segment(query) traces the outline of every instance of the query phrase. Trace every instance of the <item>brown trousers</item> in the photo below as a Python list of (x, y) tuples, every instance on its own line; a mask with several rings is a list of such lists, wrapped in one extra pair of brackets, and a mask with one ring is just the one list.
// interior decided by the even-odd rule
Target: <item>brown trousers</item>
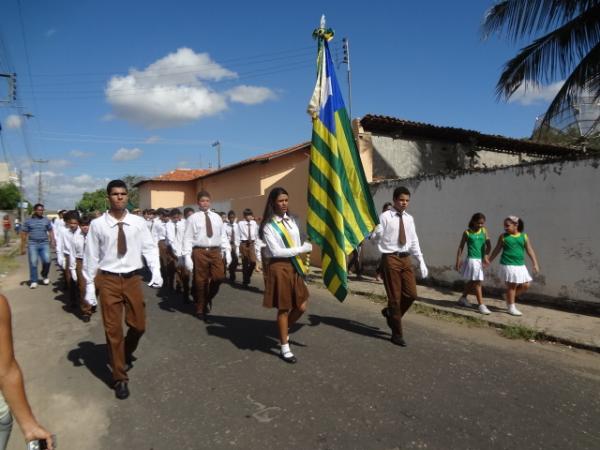
[(76, 259), (76, 264), (77, 282), (79, 294), (79, 303), (82, 316), (91, 316), (92, 312), (92, 306), (85, 301), (86, 287), (86, 281), (83, 274), (83, 260), (79, 258)]
[(77, 304), (77, 285), (73, 282), (71, 274), (69, 267), (70, 267), (70, 254), (64, 254), (65, 261), (65, 265), (66, 269), (63, 271), (64, 275), (65, 283), (65, 293), (68, 297), (70, 305), (73, 306)]
[(186, 269), (184, 265), (178, 265), (175, 259), (175, 264), (176, 284), (181, 287), (184, 297), (188, 299), (190, 292), (190, 272)]
[(240, 242), (240, 253), (242, 261), (243, 284), (249, 284), (250, 282), (251, 276), (256, 266), (256, 259), (255, 246), (253, 242)]
[(388, 314), (391, 320), (392, 332), (394, 334), (402, 335), (402, 327), (401, 320), (412, 304), (417, 297), (416, 282), (412, 264), (410, 256), (404, 257), (399, 257), (395, 255), (384, 254), (382, 257), (382, 276), (388, 299)]
[[(94, 280), (98, 289), (107, 344), (109, 361), (115, 381), (128, 381), (128, 376), (125, 370), (126, 358), (134, 353), (141, 337), (145, 331), (145, 306), (141, 283), (141, 276), (137, 275), (127, 278), (99, 273)], [(124, 338), (123, 325), (123, 314), (125, 318), (125, 322), (128, 328), (127, 334)]]
[(197, 313), (205, 313), (207, 304), (212, 302), (218, 291), (225, 274), (225, 270), (220, 248), (206, 250), (199, 248), (194, 248), (192, 254), (192, 258), (194, 265), (194, 284)]
[(159, 258), (161, 274), (163, 278), (165, 286), (168, 286), (168, 277), (167, 272), (171, 259), (170, 254), (170, 250), (167, 245), (165, 240), (158, 241)]
[(235, 282), (236, 276), (236, 271), (239, 260), (238, 259), (238, 255), (236, 251), (235, 243), (232, 241), (230, 242), (231, 248), (231, 262), (227, 267), (227, 269), (229, 273), (229, 278), (230, 282)]

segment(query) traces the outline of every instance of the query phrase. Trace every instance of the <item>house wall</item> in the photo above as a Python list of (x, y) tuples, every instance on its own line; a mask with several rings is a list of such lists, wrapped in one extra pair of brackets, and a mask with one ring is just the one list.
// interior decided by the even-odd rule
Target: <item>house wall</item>
[(525, 155), (518, 155), (487, 150), (475, 146), (434, 140), (399, 137), (398, 138), (387, 135), (366, 133), (361, 133), (359, 141), (362, 149), (370, 149), (372, 163), (371, 174), (373, 180), (410, 178), (425, 174), (434, 174), (463, 169), (488, 168), (511, 166), (538, 159)]
[[(541, 267), (541, 274), (535, 278), (529, 293), (535, 296), (600, 304), (600, 243), (596, 224), (600, 223), (600, 157), (580, 160), (549, 163), (536, 163), (487, 171), (430, 177), (417, 177), (405, 180), (390, 180), (373, 184), (371, 188), (376, 207), (380, 211), (384, 202), (391, 201), (393, 190), (400, 185), (406, 185), (413, 193), (409, 210), (415, 219), (423, 253), (433, 278), (446, 283), (456, 282), (460, 278), (453, 268), (460, 237), (473, 213), (480, 211), (487, 216), (487, 226), (494, 246), (502, 230), (503, 219), (509, 215), (517, 215), (525, 221), (525, 231), (530, 237)], [(488, 272), (484, 286), (498, 288), (504, 287), (498, 275), (499, 264), (497, 260)], [(376, 266), (379, 255), (373, 243), (367, 241), (363, 252), (365, 264), (372, 267)]]
[(195, 200), (196, 192), (194, 188), (194, 182), (155, 182), (151, 181), (143, 184), (139, 187), (139, 203), (141, 209), (151, 208), (156, 209), (160, 207), (167, 208), (179, 207), (183, 205), (192, 204), (196, 204)]

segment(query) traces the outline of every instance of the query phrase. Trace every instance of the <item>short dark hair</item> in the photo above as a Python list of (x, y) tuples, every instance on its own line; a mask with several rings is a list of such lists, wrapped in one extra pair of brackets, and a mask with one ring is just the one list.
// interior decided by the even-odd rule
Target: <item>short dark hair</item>
[(234, 210), (230, 210), (228, 213), (228, 217), (232, 215), (233, 215), (235, 218), (236, 214)]
[(159, 216), (164, 217), (169, 215), (169, 210), (164, 208), (159, 208), (156, 212)]
[(80, 226), (83, 226), (90, 225), (92, 219), (90, 216), (86, 215), (82, 217), (81, 217), (79, 221)]
[(251, 209), (249, 208), (247, 208), (243, 210), (243, 216), (253, 215), (253, 213)]
[(409, 196), (410, 198), (411, 194), (407, 187), (401, 186), (395, 189), (393, 193), (393, 199), (395, 200), (404, 194)]
[(78, 211), (76, 210), (70, 210), (64, 214), (64, 221), (67, 222), (71, 220), (75, 220), (79, 221), (80, 216)]
[(117, 179), (110, 181), (107, 185), (107, 189), (106, 187), (107, 194), (110, 194), (112, 189), (115, 188), (124, 188), (128, 193), (128, 189), (126, 184), (123, 180)]
[(186, 207), (183, 212), (185, 216), (186, 215), (190, 212), (194, 213), (195, 211), (194, 209), (190, 207)]
[(203, 191), (198, 192), (197, 196), (197, 200), (199, 200), (203, 197), (211, 198), (211, 196), (209, 192), (205, 190), (201, 190)]
[(33, 206), (33, 210), (35, 210), (40, 207), (43, 208), (44, 208), (44, 205), (40, 203), (38, 203)]
[(474, 214), (473, 215), (470, 220), (468, 226), (469, 228), (473, 228), (475, 223), (476, 223), (483, 219), (485, 222), (486, 218), (485, 215), (483, 213), (479, 212)]
[(169, 216), (172, 217), (177, 216), (175, 215), (180, 215), (182, 214), (180, 209), (176, 208), (174, 208), (169, 212)]

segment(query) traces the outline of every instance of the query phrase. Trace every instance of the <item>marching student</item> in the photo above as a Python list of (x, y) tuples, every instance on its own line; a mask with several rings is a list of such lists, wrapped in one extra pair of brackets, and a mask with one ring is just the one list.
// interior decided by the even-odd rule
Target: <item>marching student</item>
[(522, 314), (515, 306), (517, 298), (527, 290), (532, 279), (525, 265), (525, 252), (529, 256), (533, 264), (533, 271), (536, 275), (540, 270), (536, 255), (527, 234), (523, 233), (524, 229), (524, 221), (517, 216), (511, 215), (504, 220), (504, 227), (505, 233), (500, 236), (496, 245), (489, 259), (490, 264), (497, 256), (502, 251), (501, 262), (501, 275), (506, 284), (506, 289), (505, 298), (507, 306), (507, 313), (516, 316), (521, 316)]
[(280, 357), (287, 363), (296, 363), (297, 359), (291, 351), (288, 339), (289, 327), (295, 323), (306, 310), (309, 293), (304, 280), (306, 269), (299, 254), (311, 252), (312, 246), (309, 242), (301, 243), (300, 232), (295, 220), (288, 215), (288, 207), (289, 197), (287, 191), (281, 187), (276, 187), (271, 190), (268, 197), (259, 231), (259, 237), (266, 243), (265, 252), (269, 259), (265, 272), (266, 279), (263, 306), (277, 309), (277, 321), (280, 338)]
[[(483, 269), (491, 249), (490, 241), (485, 226), (486, 219), (484, 213), (475, 213), (469, 222), (468, 228), (463, 234), (458, 248), (455, 267), (457, 271), (461, 273), (463, 279), (466, 281), (464, 291), (458, 302), (459, 306), (472, 307), (466, 295), (474, 293), (478, 303), (478, 309), (481, 314), (489, 315), (490, 311), (483, 302), (482, 289), (482, 282), (484, 279), (484, 274)], [(463, 249), (466, 243), (467, 247), (467, 257), (465, 261), (461, 261)]]
[(187, 220), (183, 244), (183, 253), (187, 270), (193, 274), (193, 288), (195, 292), (196, 310), (196, 315), (199, 319), (209, 323), (208, 313), (212, 310), (212, 302), (218, 291), (225, 274), (225, 268), (222, 257), (222, 251), (225, 251), (229, 264), (230, 252), (230, 246), (225, 229), (225, 225), (220, 215), (210, 210), (211, 198), (209, 193), (205, 191), (200, 191), (197, 196), (199, 211), (191, 215)]
[[(108, 349), (109, 362), (112, 370), (115, 394), (118, 399), (126, 399), (129, 395), (128, 380), (128, 370), (132, 367), (133, 355), (145, 330), (145, 307), (141, 283), (142, 255), (153, 275), (149, 284), (152, 288), (162, 286), (157, 246), (154, 242), (143, 219), (127, 211), (128, 193), (126, 184), (121, 180), (113, 180), (107, 184), (107, 192), (110, 209), (99, 218), (92, 221), (87, 237), (83, 270), (87, 282), (86, 291), (86, 300), (91, 303), (97, 287)], [(128, 328), (125, 338), (123, 331), (123, 318)]]
[(225, 266), (229, 274), (229, 281), (234, 284), (236, 280), (236, 271), (238, 263), (238, 259), (240, 243), (240, 235), (236, 218), (236, 213), (232, 210), (230, 210), (227, 215), (227, 220), (225, 229), (231, 249), (231, 262)]
[(50, 245), (55, 246), (54, 235), (50, 221), (44, 215), (44, 205), (39, 203), (34, 205), (32, 217), (26, 220), (21, 231), (22, 235), (21, 244), (21, 254), (25, 254), (25, 244), (27, 244), (27, 250), (30, 273), (30, 289), (38, 288), (38, 277), (37, 266), (38, 258), (41, 260), (42, 266), (41, 274), (42, 278), (42, 284), (49, 285), (50, 281), (48, 277), (50, 266)]
[(153, 229), (154, 239), (158, 246), (161, 275), (164, 281), (169, 277), (167, 273), (170, 260), (169, 254), (166, 242), (166, 225), (169, 221), (169, 213), (165, 208), (160, 208), (156, 210), (157, 219), (155, 219)]
[(86, 294), (87, 282), (83, 273), (83, 263), (87, 241), (91, 220), (90, 216), (84, 216), (79, 221), (79, 232), (74, 234), (70, 248), (70, 259), (69, 270), (73, 283), (77, 284), (79, 295), (79, 304), (81, 317), (84, 322), (90, 322), (92, 313), (96, 311), (97, 303), (95, 296), (86, 301)]
[(247, 288), (250, 282), (252, 274), (256, 266), (256, 254), (255, 243), (258, 236), (258, 228), (257, 224), (254, 220), (252, 209), (246, 208), (243, 212), (244, 220), (239, 222), (238, 221), (239, 239), (239, 251), (242, 260), (243, 286)]
[(407, 345), (403, 337), (402, 318), (417, 297), (416, 279), (410, 257), (414, 256), (418, 261), (422, 278), (426, 278), (429, 274), (420, 248), (413, 217), (406, 212), (411, 198), (410, 190), (403, 186), (395, 189), (393, 193), (393, 208), (380, 214), (380, 223), (376, 228), (373, 236), (382, 255), (381, 268), (383, 281), (388, 299), (388, 306), (382, 309), (382, 314), (386, 319), (388, 325), (392, 331), (391, 343), (401, 346)]
[[(184, 300), (189, 300), (189, 274), (182, 272), (182, 265), (185, 266), (182, 256), (183, 237), (186, 223), (182, 216), (181, 210), (174, 208), (169, 213), (170, 220), (166, 225), (166, 241), (170, 257), (170, 261), (168, 266), (166, 283), (169, 290), (173, 290), (173, 282), (175, 281), (177, 293), (183, 291)], [(183, 271), (186, 272), (185, 267), (183, 267)]]
[(64, 293), (68, 296), (69, 302), (68, 306), (71, 308), (76, 308), (77, 304), (77, 297), (78, 293), (76, 281), (72, 279), (70, 268), (71, 260), (71, 254), (72, 242), (75, 235), (79, 233), (79, 213), (75, 209), (67, 212), (64, 216), (65, 230), (61, 233), (62, 241), (61, 247), (63, 256), (63, 270), (65, 290)]

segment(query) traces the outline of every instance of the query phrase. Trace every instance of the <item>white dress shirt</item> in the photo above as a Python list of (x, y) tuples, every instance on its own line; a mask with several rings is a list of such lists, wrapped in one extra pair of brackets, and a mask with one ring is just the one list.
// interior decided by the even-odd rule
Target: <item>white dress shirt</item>
[(176, 222), (170, 221), (166, 224), (166, 237), (167, 245), (171, 247), (176, 257), (179, 257), (183, 255), (183, 242), (186, 225), (186, 219), (182, 219)]
[[(248, 220), (238, 221), (238, 227), (239, 231), (240, 241), (247, 241), (245, 240), (254, 241), (258, 238), (258, 227), (257, 223), (253, 220), (247, 221)], [(250, 233), (248, 229), (248, 225), (250, 225)]]
[(84, 257), (85, 250), (87, 238), (87, 233), (85, 236), (79, 228), (78, 231), (73, 237), (71, 244), (71, 249), (70, 256), (71, 254), (69, 269), (76, 270), (76, 259), (83, 259)]
[[(225, 228), (227, 236), (228, 241), (234, 245), (235, 247), (239, 247), (240, 241), (240, 235), (237, 221), (231, 224), (228, 220), (226, 223), (225, 221)], [(232, 233), (233, 235), (233, 240), (232, 237)]]
[(64, 229), (61, 234), (61, 250), (63, 254), (67, 255), (71, 255), (72, 242), (75, 235), (81, 232), (78, 227), (73, 233), (69, 228), (64, 227)]
[(143, 268), (142, 256), (144, 257), (150, 270), (154, 273), (159, 266), (158, 248), (151, 235), (143, 218), (133, 214), (126, 212), (122, 220), (127, 246), (127, 252), (121, 257), (117, 256), (118, 220), (106, 212), (100, 217), (92, 221), (87, 236), (83, 270), (88, 283), (93, 281), (98, 270), (103, 270), (114, 273), (127, 273)]
[(380, 223), (376, 228), (372, 237), (378, 244), (378, 248), (381, 253), (407, 252), (419, 259), (422, 259), (422, 253), (420, 248), (413, 217), (405, 211), (401, 214), (404, 225), (406, 240), (405, 245), (399, 245), (399, 212), (394, 209), (391, 209), (382, 213), (379, 218)]
[(222, 251), (230, 251), (231, 249), (226, 231), (226, 227), (220, 215), (212, 211), (208, 211), (208, 216), (212, 226), (213, 235), (209, 238), (206, 232), (206, 219), (205, 212), (199, 211), (188, 217), (184, 235), (183, 248), (183, 256), (191, 255), (193, 247), (220, 247)]
[(166, 223), (159, 219), (155, 219), (155, 222), (153, 228), (153, 235), (155, 242), (166, 239), (166, 227), (167, 221)]
[(291, 248), (286, 247), (279, 231), (276, 230), (271, 222), (265, 225), (263, 230), (264, 236), (264, 242), (266, 245), (266, 253), (268, 257), (283, 258), (293, 257), (301, 253), (302, 249), (302, 246), (299, 229), (294, 219), (286, 214), (282, 217), (278, 216), (274, 216), (272, 220), (283, 224), (286, 228), (292, 240)]

